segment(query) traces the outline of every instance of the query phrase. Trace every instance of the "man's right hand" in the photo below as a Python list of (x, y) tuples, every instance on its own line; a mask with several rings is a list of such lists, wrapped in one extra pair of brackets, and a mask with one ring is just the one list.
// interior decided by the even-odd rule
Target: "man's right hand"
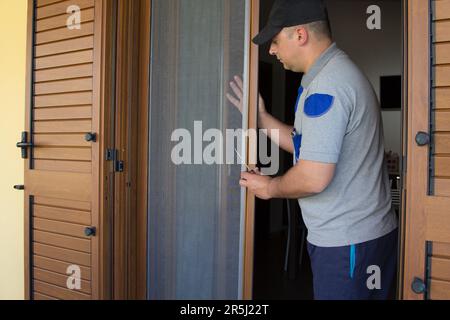
[[(276, 142), (280, 147), (289, 152), (293, 154), (294, 150), (291, 134), (293, 126), (285, 124), (275, 118), (269, 114), (266, 110), (264, 101), (259, 93), (258, 112), (258, 124), (259, 128), (268, 130), (267, 132), (268, 136), (272, 139), (272, 130), (278, 130), (279, 132), (278, 138), (279, 138)], [(239, 76), (235, 76), (233, 81), (231, 81), (230, 86), (235, 95), (228, 93), (227, 92), (226, 96), (229, 101), (242, 113), (243, 109), (243, 81)]]
[[(238, 76), (235, 76), (233, 81), (230, 82), (230, 86), (232, 90), (234, 93), (234, 95), (227, 93), (226, 96), (229, 101), (242, 113), (243, 105), (243, 83), (242, 79)], [(265, 103), (260, 94), (259, 93), (259, 98), (258, 109), (259, 115), (266, 113)]]

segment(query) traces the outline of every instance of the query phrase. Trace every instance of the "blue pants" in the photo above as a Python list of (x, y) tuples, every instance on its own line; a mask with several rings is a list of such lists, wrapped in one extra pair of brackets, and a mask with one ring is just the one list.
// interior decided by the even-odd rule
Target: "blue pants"
[(397, 273), (397, 237), (398, 229), (378, 239), (355, 245), (340, 247), (332, 247), (328, 248), (315, 246), (309, 243), (307, 245), (308, 252), (310, 257), (313, 276), (314, 298), (317, 300), (385, 300), (390, 298), (394, 298), (396, 277)]

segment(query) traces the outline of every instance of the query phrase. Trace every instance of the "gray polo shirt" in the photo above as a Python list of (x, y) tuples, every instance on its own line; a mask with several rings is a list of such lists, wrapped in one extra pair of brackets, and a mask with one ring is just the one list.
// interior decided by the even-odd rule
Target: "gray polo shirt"
[(347, 55), (333, 44), (319, 58), (308, 73), (303, 77), (296, 106), (294, 141), (295, 150), (294, 162), (305, 160), (336, 164), (335, 174), (331, 183), (322, 193), (309, 197), (298, 199), (308, 231), (308, 241), (314, 245), (324, 247), (345, 246), (369, 241), (386, 235), (397, 227), (397, 219), (392, 208), (388, 173), (384, 158), (384, 143), (381, 113), (377, 98), (369, 81)]

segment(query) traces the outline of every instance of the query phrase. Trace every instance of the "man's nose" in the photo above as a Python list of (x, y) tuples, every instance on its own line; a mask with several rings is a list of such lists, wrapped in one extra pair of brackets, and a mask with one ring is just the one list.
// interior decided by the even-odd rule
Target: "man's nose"
[(273, 56), (276, 55), (276, 51), (273, 47), (272, 45), (269, 49), (269, 54)]

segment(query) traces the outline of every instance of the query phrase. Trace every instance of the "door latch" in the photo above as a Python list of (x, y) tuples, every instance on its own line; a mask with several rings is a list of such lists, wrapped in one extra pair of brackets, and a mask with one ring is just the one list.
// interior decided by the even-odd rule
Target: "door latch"
[(22, 132), (21, 139), (22, 140), (15, 145), (19, 148), (21, 148), (21, 155), (22, 159), (27, 159), (28, 157), (28, 148), (31, 148), (35, 146), (32, 143), (28, 142), (28, 133), (26, 132)]
[(108, 161), (112, 161), (113, 163), (114, 172), (123, 172), (125, 166), (124, 161), (118, 160), (118, 150), (112, 149), (107, 149), (106, 154), (106, 160)]

